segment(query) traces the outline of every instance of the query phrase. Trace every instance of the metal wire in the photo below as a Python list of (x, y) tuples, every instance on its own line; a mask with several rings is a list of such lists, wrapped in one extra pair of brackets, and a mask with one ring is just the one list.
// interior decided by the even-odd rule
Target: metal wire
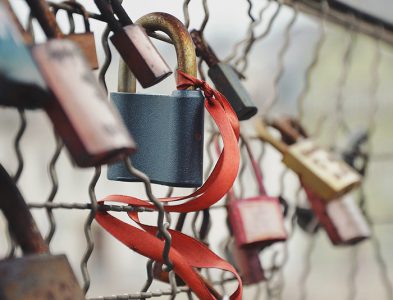
[[(49, 230), (46, 237), (47, 242), (50, 243), (56, 231), (56, 221), (52, 212), (55, 209), (78, 210), (90, 210), (84, 228), (87, 246), (80, 265), (83, 277), (83, 289), (86, 294), (90, 286), (90, 277), (88, 265), (94, 246), (91, 229), (91, 225), (97, 210), (120, 212), (150, 212), (154, 210), (129, 206), (107, 205), (98, 206), (95, 193), (95, 188), (102, 170), (97, 167), (88, 188), (90, 203), (72, 203), (54, 202), (59, 185), (57, 178), (56, 165), (62, 149), (62, 142), (56, 136), (56, 147), (50, 160), (49, 169), (51, 184), (50, 194), (44, 203), (29, 203), (30, 209), (45, 209), (49, 220)], [(147, 263), (147, 281), (141, 292), (123, 295), (89, 298), (89, 300), (142, 299), (165, 296), (170, 296), (172, 300), (180, 293), (186, 293), (191, 300), (193, 295), (188, 287), (177, 287), (169, 256), (171, 238), (168, 229), (170, 222), (170, 216), (166, 216), (162, 205), (152, 193), (150, 181), (146, 176), (134, 168), (128, 159), (126, 163), (130, 172), (140, 178), (144, 184), (147, 197), (158, 209), (157, 225), (158, 229), (157, 235), (165, 240), (163, 255), (169, 273), (171, 289), (154, 292), (148, 291), (153, 280), (152, 268), (153, 260)], [(246, 0), (248, 4), (248, 14), (250, 21), (245, 39), (236, 44), (228, 60), (234, 61), (239, 73), (246, 72), (251, 51), (256, 43), (268, 35), (283, 3), (288, 4), (286, 0), (277, 3), (276, 9), (263, 32), (257, 36), (256, 30), (271, 2), (262, 7), (257, 18), (253, 17), (253, 0)], [(325, 10), (321, 9), (319, 33), (310, 62), (304, 75), (304, 84), (297, 100), (298, 116), (301, 121), (306, 117), (304, 111), (306, 97), (310, 91), (312, 75), (320, 59), (321, 49), (326, 38), (325, 18), (331, 19), (331, 12), (325, 4)], [(286, 243), (271, 254), (271, 267), (267, 270), (270, 274), (266, 287), (269, 299), (281, 299), (285, 285), (284, 276), (284, 268), (289, 259), (288, 244)], [(343, 109), (344, 89), (350, 65), (355, 32), (363, 30), (356, 20), (348, 19), (346, 24), (352, 24), (350, 36), (343, 60), (343, 67), (337, 89), (335, 113), (338, 125), (348, 129)], [(273, 84), (274, 91), (271, 99), (264, 104), (263, 112), (266, 116), (279, 100), (278, 84), (284, 72), (284, 57), (291, 43), (290, 31), (296, 21), (298, 5), (302, 0), (289, 4), (294, 8), (294, 12), (284, 31), (284, 42), (278, 53), (278, 65)], [(377, 93), (380, 81), (379, 72), (381, 57), (379, 38), (387, 35), (382, 29), (372, 35), (377, 36), (375, 57), (371, 64), (370, 103), (368, 126), (369, 135), (375, 132), (376, 125), (376, 113), (378, 108)], [(393, 299), (393, 291), (386, 264), (382, 255), (380, 242), (374, 232), (372, 243), (382, 282), (384, 286), (387, 299)], [(24, 159), (21, 147), (21, 141), (25, 134), (27, 123), (24, 111), (19, 111), (20, 125), (14, 140), (14, 149), (17, 160), (17, 168), (13, 180), (18, 181), (24, 169)], [(305, 263), (299, 281), (300, 299), (307, 299), (307, 280), (311, 272), (311, 261), (316, 242), (316, 235), (311, 235), (305, 255)], [(105, 54), (105, 59), (99, 74), (99, 80), (107, 90), (105, 77), (112, 60), (112, 55), (108, 41), (110, 31), (107, 27), (102, 34), (102, 44)], [(348, 278), (348, 299), (355, 299), (357, 295), (355, 283), (358, 267), (357, 256), (358, 248), (351, 251), (351, 263)], [(248, 166), (243, 146), (241, 146), (242, 162), (237, 183), (239, 197), (244, 197), (246, 189), (250, 187), (245, 177)], [(217, 133), (209, 118), (211, 130), (207, 145), (207, 174), (214, 165), (214, 156), (211, 150)], [(201, 218), (201, 212), (192, 215), (191, 226), (194, 237), (206, 243), (209, 238), (209, 228), (203, 238), (198, 223)], [(295, 230), (296, 217), (294, 210), (298, 201), (298, 196), (294, 205), (290, 206), (288, 238), (290, 242)], [(204, 31), (209, 20), (210, 14), (207, 0), (202, 0), (204, 17), (199, 30)], [(64, 10), (70, 13), (81, 13), (67, 4), (48, 2), (56, 10)], [(184, 22), (188, 29), (190, 23), (189, 0), (183, 0)], [(372, 224), (373, 223), (367, 211), (365, 193), (361, 189), (360, 196), (360, 206)], [(234, 280), (234, 278), (226, 278), (222, 271), (221, 279), (213, 283), (221, 286), (226, 293), (226, 283)], [(367, 150), (369, 160), (378, 159), (378, 154), (373, 155), (371, 149), (371, 141)], [(168, 42), (168, 38), (155, 32), (148, 35)], [(265, 152), (265, 146), (263, 145), (257, 162), (261, 165)], [(282, 196), (285, 191), (284, 182), (285, 170), (280, 177)], [(89, 12), (89, 17), (103, 22), (102, 16)], [(201, 60), (198, 65), (201, 78), (206, 79)], [(255, 298), (257, 299), (264, 285), (259, 285), (255, 290)], [(210, 209), (226, 209), (226, 204), (218, 204)], [(14, 255), (15, 249), (10, 241), (9, 255)], [(75, 25), (70, 18), (70, 30), (75, 31)], [(32, 23), (27, 26), (32, 30)], [(242, 45), (242, 52), (237, 59)], [(206, 273), (210, 281), (210, 273)], [(168, 195), (173, 192), (170, 188)], [(299, 9), (303, 11), (301, 4)]]

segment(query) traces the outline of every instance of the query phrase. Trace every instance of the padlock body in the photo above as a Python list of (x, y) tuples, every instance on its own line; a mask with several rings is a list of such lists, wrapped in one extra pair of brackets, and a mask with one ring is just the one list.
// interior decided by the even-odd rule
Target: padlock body
[(284, 154), (283, 162), (301, 177), (305, 185), (306, 185), (325, 200), (335, 199), (349, 191), (360, 184), (361, 180), (360, 175), (343, 161), (335, 158), (327, 151), (321, 148), (313, 141), (309, 139), (304, 139), (293, 145), (288, 148), (288, 152)]
[[(151, 182), (176, 187), (197, 187), (202, 185), (203, 159), (204, 102), (203, 96), (200, 91), (173, 91), (172, 96), (120, 93), (110, 93), (114, 105), (118, 110), (127, 128), (133, 135), (138, 146), (138, 151), (130, 157), (135, 167), (148, 175)], [(141, 181), (129, 173), (124, 162), (112, 164), (108, 168), (108, 179), (119, 181)]]
[(330, 218), (336, 229), (339, 236), (343, 243), (351, 245), (361, 241), (370, 237), (371, 235), (371, 231), (369, 226), (364, 216), (355, 201), (351, 195), (347, 195), (336, 201), (328, 202), (326, 210), (327, 214)]
[(171, 70), (163, 59), (154, 45), (146, 33), (145, 29), (138, 25), (134, 24), (125, 27), (120, 31), (111, 36), (111, 40), (114, 45), (125, 62), (142, 86), (146, 88), (156, 84), (171, 74)]
[(229, 65), (225, 63), (219, 62), (208, 69), (208, 74), (218, 91), (220, 91), (227, 99), (233, 108), (236, 113), (239, 120), (248, 120), (257, 113), (257, 108), (253, 102), (250, 96), (244, 87), (234, 69)]
[(240, 247), (257, 247), (261, 249), (276, 242), (285, 241), (287, 237), (281, 207), (277, 198), (262, 195), (257, 197), (231, 201), (228, 204), (228, 211), (229, 219), (234, 235), (236, 243)]
[(260, 250), (256, 248), (240, 248), (236, 243), (232, 241), (229, 245), (229, 254), (227, 251), (227, 260), (237, 269), (240, 274), (242, 281), (244, 285), (250, 285), (259, 283), (266, 280), (263, 268), (260, 261), (259, 254)]
[(95, 78), (76, 45), (70, 41), (64, 40), (51, 40), (44, 44), (35, 46), (32, 50), (33, 55), (48, 85), (55, 96), (56, 101), (51, 101), (45, 108), (57, 132), (61, 136), (77, 165), (84, 167), (89, 167), (106, 163), (125, 157), (135, 149), (134, 143), (118, 114), (106, 99), (105, 93)]
[(94, 34), (93, 32), (86, 32), (84, 33), (77, 33), (66, 35), (65, 38), (72, 41), (78, 45), (85, 57), (91, 69), (95, 70), (99, 68), (98, 56), (97, 55), (95, 39)]
[(354, 245), (370, 237), (370, 229), (365, 219), (360, 210), (357, 206), (354, 200), (350, 195), (328, 202), (325, 201), (307, 188), (304, 189), (310, 202), (312, 209), (328, 236), (333, 245), (339, 246), (340, 245)]
[(0, 2), (0, 92), (0, 105), (12, 106), (20, 108), (37, 108), (41, 107), (52, 99), (45, 82), (32, 58), (30, 53), (24, 44), (23, 38), (12, 19), (8, 14), (7, 8)]
[(79, 300), (86, 299), (68, 262), (65, 255), (54, 256), (48, 255), (32, 255), (20, 258), (4, 260), (0, 262), (0, 298), (3, 300), (34, 300), (41, 299), (64, 300), (68, 299)]

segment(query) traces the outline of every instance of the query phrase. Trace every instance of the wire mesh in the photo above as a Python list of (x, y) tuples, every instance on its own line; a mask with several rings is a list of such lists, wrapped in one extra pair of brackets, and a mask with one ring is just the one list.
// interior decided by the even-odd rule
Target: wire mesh
[[(270, 117), (278, 106), (285, 105), (285, 96), (281, 84), (290, 68), (288, 57), (293, 47), (298, 47), (298, 23), (308, 16), (313, 16), (313, 24), (316, 28), (316, 40), (312, 46), (306, 67), (295, 75), (302, 79), (295, 101), (294, 115), (312, 132), (312, 137), (324, 142), (338, 153), (344, 136), (348, 137), (356, 126), (351, 124), (346, 101), (346, 90), (354, 62), (359, 63), (356, 49), (360, 46), (355, 42), (366, 34), (374, 48), (369, 70), (368, 105), (366, 121), (367, 143), (364, 153), (366, 157), (363, 170), (364, 184), (358, 193), (359, 205), (373, 228), (373, 235), (370, 244), (386, 299), (393, 299), (393, 290), (389, 272), (390, 265), (385, 257), (383, 241), (379, 235), (378, 226), (368, 208), (370, 168), (375, 160), (391, 160), (391, 151), (374, 150), (373, 137), (378, 129), (378, 113), (388, 102), (380, 102), (379, 90), (388, 73), (381, 74), (382, 60), (393, 53), (389, 43), (393, 42), (390, 31), (379, 24), (371, 24), (350, 12), (346, 13), (332, 10), (326, 0), (317, 5), (304, 1), (264, 1), (255, 18), (253, 13), (257, 7), (255, 1), (246, 0), (244, 13), (247, 17), (245, 36), (238, 41), (224, 60), (234, 66), (240, 75), (247, 77), (247, 83), (252, 81), (256, 71), (250, 69), (258, 60), (256, 52), (269, 45), (270, 60), (276, 63), (268, 78), (272, 84), (271, 92), (259, 106), (261, 116)], [(165, 216), (162, 204), (158, 201), (148, 177), (133, 167), (131, 160), (126, 162), (130, 172), (141, 179), (148, 199), (158, 207), (159, 213), (154, 217), (159, 230), (158, 235), (164, 238), (166, 244), (163, 256), (171, 283), (167, 288), (151, 291), (154, 280), (152, 274), (154, 262), (149, 260), (146, 266), (145, 283), (142, 288), (126, 287), (129, 292), (112, 296), (93, 296), (97, 293), (91, 290), (92, 257), (97, 250), (95, 246), (93, 224), (95, 214), (99, 209), (114, 212), (152, 212), (151, 210), (126, 206), (97, 204), (97, 190), (103, 178), (100, 166), (95, 169), (85, 190), (89, 198), (88, 203), (79, 203), (58, 199), (58, 190), (63, 185), (58, 164), (63, 152), (63, 143), (55, 133), (51, 138), (55, 141), (48, 161), (49, 193), (43, 202), (29, 202), (29, 207), (34, 210), (45, 210), (47, 222), (45, 239), (50, 246), (56, 243), (55, 235), (61, 222), (54, 214), (55, 210), (65, 210), (70, 214), (74, 211), (87, 211), (83, 227), (86, 246), (83, 250), (80, 262), (80, 271), (83, 289), (89, 300), (108, 299), (147, 299), (168, 296), (173, 300), (182, 296), (193, 299), (189, 287), (177, 286), (169, 256), (171, 238), (167, 228), (175, 226), (171, 216)], [(267, 184), (276, 181), (277, 191), (269, 191), (287, 200), (289, 207), (286, 224), (289, 235), (288, 241), (272, 247), (261, 253), (267, 276), (266, 282), (246, 288), (246, 299), (293, 299), (293, 288), (295, 284), (298, 299), (315, 299), (315, 289), (310, 290), (311, 280), (316, 271), (313, 265), (321, 239), (321, 230), (313, 234), (307, 234), (298, 229), (295, 211), (304, 196), (301, 191), (298, 182), (280, 162), (271, 147), (255, 139), (252, 124), (246, 122), (242, 127), (245, 138), (242, 145), (247, 143), (258, 156), (259, 165), (265, 172)], [(345, 36), (344, 50), (338, 55), (341, 60), (336, 69), (337, 77), (332, 109), (321, 109), (321, 116), (310, 116), (310, 95), (317, 82), (325, 82), (317, 68), (323, 63), (324, 48), (331, 37), (335, 35), (337, 23)], [(222, 227), (222, 221), (226, 213), (226, 203), (223, 199), (209, 210), (177, 217), (177, 224), (182, 222), (186, 225), (178, 230), (183, 230), (214, 249), (224, 247), (232, 240), (228, 229), (220, 231), (221, 237), (214, 228)], [(30, 134), (29, 126), (35, 126), (28, 120), (29, 113), (19, 109), (15, 117), (19, 123), (12, 142), (16, 165), (13, 178), (18, 184), (26, 168), (24, 157), (24, 138)], [(358, 299), (360, 294), (357, 282), (361, 268), (361, 255), (364, 245), (350, 247), (346, 257), (348, 268), (346, 276), (346, 290), (341, 298)], [(240, 199), (256, 190), (250, 178), (250, 166), (247, 162), (245, 146), (241, 146), (242, 163), (234, 189)], [(101, 43), (104, 59), (98, 75), (100, 81), (108, 91), (108, 70), (114, 64), (112, 50), (108, 41), (110, 31), (106, 26), (101, 33)], [(213, 149), (217, 131), (209, 117), (207, 121), (205, 152), (205, 177), (207, 177), (216, 159)], [(230, 291), (234, 278), (227, 277), (225, 272), (213, 273), (206, 271), (205, 276), (226, 294)], [(209, 32), (208, 24), (217, 12), (209, 8), (209, 0), (202, 0), (200, 30), (204, 35)], [(182, 6), (184, 23), (188, 29), (194, 21), (195, 0), (183, 0)], [(47, 1), (54, 9), (79, 14), (77, 10), (67, 4)], [(16, 256), (16, 246), (9, 233), (5, 231), (8, 236), (6, 257)], [(199, 76), (206, 80), (206, 66), (199, 60)], [(97, 21), (104, 21), (98, 13), (88, 12), (89, 17)], [(33, 20), (28, 18), (26, 29), (34, 33)], [(294, 273), (290, 260), (298, 261), (302, 262)], [(154, 33), (148, 34), (168, 43), (167, 37)], [(302, 251), (297, 250), (299, 234), (304, 242)], [(273, 47), (270, 40), (272, 36), (281, 38)], [(286, 275), (288, 271), (298, 277), (290, 278)], [(263, 22), (264, 27), (261, 33), (256, 32)], [(169, 189), (168, 196), (179, 191)], [(278, 171), (270, 172), (273, 163)], [(330, 122), (329, 131), (323, 126)], [(70, 29), (74, 30), (75, 24), (71, 22)]]

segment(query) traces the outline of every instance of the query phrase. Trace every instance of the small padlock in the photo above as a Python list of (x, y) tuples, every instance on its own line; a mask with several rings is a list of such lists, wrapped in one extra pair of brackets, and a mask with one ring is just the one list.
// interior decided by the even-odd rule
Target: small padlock
[(63, 36), (56, 22), (55, 17), (44, 0), (27, 0), (28, 3), (47, 36), (54, 39), (48, 40), (45, 44), (35, 45), (32, 49), (33, 56), (46, 82), (54, 96), (54, 100), (46, 104), (45, 109), (55, 127), (56, 131), (60, 135), (75, 161), (80, 167), (90, 167), (114, 161), (125, 157), (135, 149), (134, 143), (120, 119), (118, 114), (106, 99), (105, 93), (87, 64), (77, 45), (70, 41), (61, 39)]
[[(176, 90), (170, 96), (162, 95), (135, 94), (135, 79), (130, 80), (130, 72), (124, 62), (120, 62), (119, 85), (119, 92), (110, 94), (115, 106), (119, 111), (129, 131), (132, 132), (138, 144), (138, 150), (132, 157), (134, 166), (148, 175), (151, 182), (170, 186), (183, 187), (199, 187), (202, 183), (203, 161), (204, 104), (204, 98), (201, 92), (196, 90)], [(160, 30), (166, 33), (172, 40), (175, 46), (178, 60), (178, 69), (195, 77), (197, 72), (195, 51), (191, 38), (186, 28), (177, 18), (165, 13), (151, 13), (141, 18), (136, 22), (150, 31)], [(116, 163), (108, 167), (108, 179), (120, 181), (139, 181), (141, 180), (131, 175), (123, 163)]]
[(254, 116), (257, 112), (257, 107), (256, 107), (247, 91), (241, 82), (237, 73), (229, 64), (221, 62), (208, 44), (204, 40), (200, 31), (194, 30), (190, 32), (196, 47), (197, 55), (202, 57), (209, 67), (208, 74), (218, 91), (219, 91), (226, 97), (236, 113), (239, 120), (247, 120)]
[(284, 224), (283, 215), (279, 200), (274, 197), (267, 196), (263, 183), (263, 177), (261, 171), (254, 158), (250, 147), (243, 137), (241, 137), (249, 156), (259, 191), (259, 196), (240, 200), (236, 200), (233, 191), (231, 191), (228, 204), (228, 216), (230, 224), (234, 234), (235, 241), (239, 247), (253, 247), (261, 249), (274, 243), (286, 240), (287, 236)]
[(319, 147), (313, 140), (305, 138), (296, 139), (296, 143), (292, 145), (288, 145), (273, 137), (269, 132), (263, 121), (257, 123), (257, 130), (259, 138), (270, 144), (283, 154), (283, 161), (285, 165), (300, 176), (305, 184), (325, 200), (332, 200), (348, 192), (361, 183), (361, 176), (343, 161), (337, 158), (327, 151)]
[(25, 40), (20, 31), (22, 27), (9, 4), (7, 0), (1, 0), (0, 3), (0, 91), (0, 105), (10, 106), (20, 108), (28, 108), (32, 109), (42, 107), (46, 103), (50, 101), (52, 97), (48, 90), (47, 86), (24, 43), (30, 42), (30, 40)]
[[(96, 48), (95, 37), (93, 32), (91, 31), (89, 17), (88, 13), (84, 6), (78, 2), (74, 1), (63, 1), (62, 3), (66, 4), (72, 7), (82, 15), (84, 23), (84, 28), (85, 32), (81, 33), (70, 32), (70, 33), (64, 36), (64, 38), (72, 41), (76, 43), (82, 51), (91, 68), (95, 70), (99, 68), (98, 58)], [(68, 11), (68, 18), (73, 20), (74, 17), (72, 12)]]
[(250, 285), (259, 283), (266, 280), (259, 256), (260, 251), (255, 248), (240, 248), (232, 238), (226, 246), (225, 253), (226, 259), (237, 269), (242, 279), (243, 285)]
[(344, 195), (343, 197), (327, 203), (322, 199), (316, 195), (308, 188), (304, 187), (306, 193), (314, 213), (325, 230), (329, 238), (334, 245), (353, 245), (371, 237), (371, 231), (367, 222), (351, 194)]
[(10, 229), (17, 242), (23, 250), (24, 257), (7, 259), (0, 261), (0, 299), (5, 300), (39, 300), (43, 299), (62, 300), (70, 299), (77, 300), (83, 300), (85, 298), (65, 255), (60, 255), (54, 256), (49, 254), (49, 250), (42, 237), (30, 212), (23, 198), (15, 184), (4, 168), (0, 164), (0, 208), (7, 220)]
[[(144, 28), (133, 23), (122, 6), (119, 0), (110, 0), (111, 4), (106, 0), (94, 0), (103, 17), (106, 21), (111, 31), (114, 33), (110, 38), (113, 44), (129, 68), (144, 88), (154, 85), (168, 76), (172, 73), (169, 67), (163, 59), (158, 51), (147, 35)], [(119, 21), (113, 16), (113, 11), (118, 17)]]

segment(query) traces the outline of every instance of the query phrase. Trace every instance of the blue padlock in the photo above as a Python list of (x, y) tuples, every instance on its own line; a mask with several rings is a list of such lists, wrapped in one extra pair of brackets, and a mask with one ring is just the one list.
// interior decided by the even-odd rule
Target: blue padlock
[[(177, 187), (197, 187), (202, 185), (203, 163), (204, 100), (202, 93), (196, 90), (176, 90), (170, 95), (135, 94), (135, 79), (125, 64), (121, 61), (119, 71), (119, 83), (118, 92), (110, 93), (114, 105), (118, 110), (128, 129), (133, 135), (138, 146), (138, 151), (130, 157), (134, 166), (148, 175), (152, 183), (160, 184)], [(174, 16), (164, 13), (151, 13), (140, 18), (136, 23), (140, 24), (148, 31), (161, 31), (167, 34), (173, 42), (176, 50), (179, 70), (196, 77), (197, 70), (195, 49), (191, 38), (185, 26)], [(107, 177), (111, 180), (134, 182), (140, 180), (130, 174), (123, 162), (109, 165)]]

